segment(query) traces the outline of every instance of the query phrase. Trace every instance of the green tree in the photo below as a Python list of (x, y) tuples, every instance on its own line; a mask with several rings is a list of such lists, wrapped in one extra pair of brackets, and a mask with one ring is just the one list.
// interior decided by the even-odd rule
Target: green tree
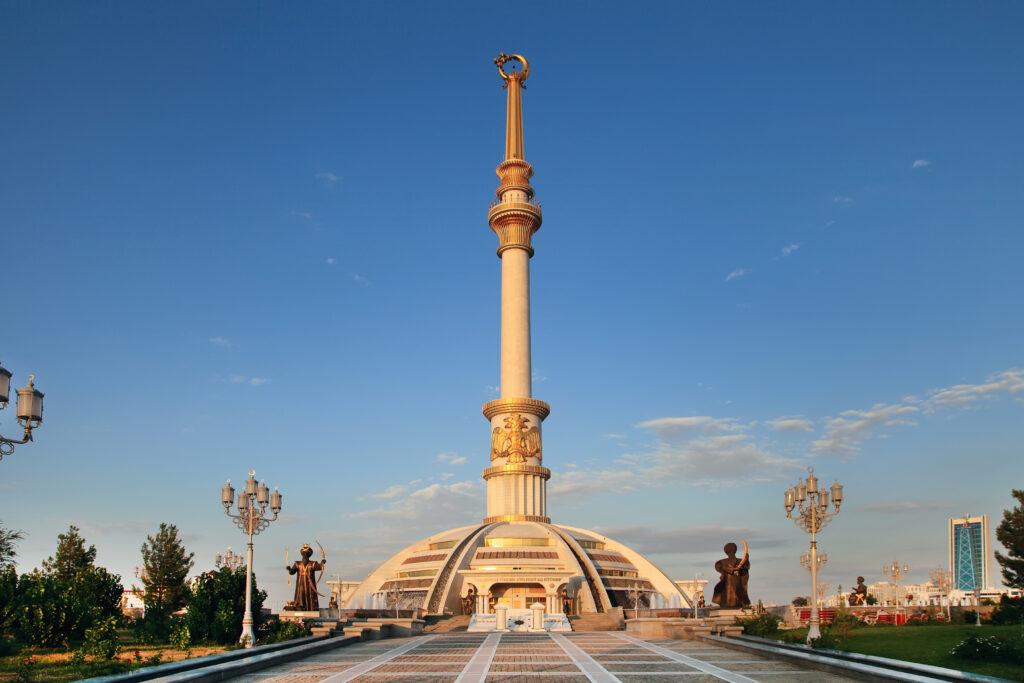
[(1014, 588), (1024, 588), (1024, 490), (1012, 490), (1012, 496), (1019, 502), (1015, 507), (1004, 511), (1002, 520), (996, 530), (997, 540), (1007, 549), (1007, 555), (998, 552), (994, 553), (1001, 567), (1002, 578), (1006, 586)]
[(805, 607), (809, 604), (807, 598), (802, 596), (796, 596), (791, 602), (792, 605), (796, 607)]
[(95, 546), (91, 545), (86, 549), (84, 538), (80, 535), (78, 526), (70, 525), (67, 533), (58, 535), (58, 545), (55, 554), (43, 561), (43, 571), (61, 581), (68, 581), (82, 570), (93, 567), (97, 552)]
[(144, 600), (146, 607), (146, 619), (166, 623), (170, 614), (184, 606), (188, 596), (187, 576), (193, 565), (194, 553), (188, 553), (180, 539), (178, 528), (174, 524), (161, 523), (157, 533), (148, 537), (141, 550), (143, 559), (144, 571), (141, 577), (145, 589)]
[(119, 576), (95, 565), (96, 550), (94, 546), (87, 547), (77, 528), (72, 525), (66, 534), (59, 534), (57, 552), (45, 561), (42, 569), (23, 575), (18, 579), (13, 609), (14, 627), (23, 641), (36, 645), (52, 647), (83, 639), (86, 630), (102, 619), (120, 617), (120, 602), (123, 590)]
[(16, 543), (24, 538), (23, 532), (19, 531), (10, 530), (0, 526), (0, 571), (14, 568), (16, 555), (15, 547)]
[[(187, 612), (184, 618), (193, 643), (207, 643), (230, 644), (239, 640), (244, 613), (246, 572), (244, 567), (234, 570), (224, 567), (216, 571), (210, 571), (198, 577), (187, 605)], [(252, 605), (255, 629), (258, 634), (263, 624), (262, 606), (267, 596), (266, 592), (258, 589), (254, 575)]]

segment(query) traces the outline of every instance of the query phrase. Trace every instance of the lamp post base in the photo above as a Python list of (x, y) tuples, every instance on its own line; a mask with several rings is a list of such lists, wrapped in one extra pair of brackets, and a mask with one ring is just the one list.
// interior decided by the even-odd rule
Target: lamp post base
[(253, 629), (253, 621), (251, 615), (247, 614), (243, 619), (241, 637), (240, 635), (239, 643), (246, 648), (250, 648), (254, 646), (255, 641), (255, 637)]

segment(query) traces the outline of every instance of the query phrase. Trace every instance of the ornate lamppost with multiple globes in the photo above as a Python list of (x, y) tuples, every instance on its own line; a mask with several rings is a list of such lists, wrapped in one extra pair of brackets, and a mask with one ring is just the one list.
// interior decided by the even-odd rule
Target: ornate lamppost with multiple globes
[[(36, 389), (34, 383), (35, 376), (30, 373), (26, 386), (16, 390), (17, 395), (16, 416), (24, 431), (21, 439), (12, 439), (0, 436), (0, 460), (5, 456), (13, 453), (16, 445), (25, 444), (33, 440), (32, 432), (41, 425), (42, 421), (44, 394)], [(6, 408), (9, 403), (12, 373), (0, 365), (0, 410)]]
[[(908, 573), (910, 569), (908, 563), (904, 562), (902, 568), (897, 560), (893, 560), (893, 562), (882, 566), (882, 575), (892, 580), (895, 585), (895, 597), (894, 601), (898, 614), (902, 598), (900, 587), (903, 576)], [(896, 626), (900, 622), (896, 619)]]
[[(796, 525), (811, 535), (810, 550), (807, 563), (811, 574), (811, 609), (807, 642), (820, 638), (820, 620), (817, 602), (818, 593), (817, 578), (819, 563), (816, 536), (840, 510), (843, 499), (843, 486), (837, 482), (833, 483), (830, 490), (820, 487), (812, 468), (808, 468), (808, 476), (785, 491), (784, 500), (787, 518), (793, 519)], [(829, 510), (830, 492), (833, 511)]]
[[(235, 500), (235, 491), (229, 480), (222, 489), (221, 500), (227, 514), (241, 531), (248, 536), (245, 599), (245, 609), (240, 640), (244, 647), (252, 647), (255, 641), (251, 600), (252, 591), (253, 537), (266, 529), (270, 523), (277, 519), (281, 509), (282, 497), (276, 486), (272, 493), (264, 482), (258, 482), (255, 478), (255, 471), (250, 469), (244, 490), (238, 492), (237, 501), (237, 514), (232, 514), (231, 510), (232, 504)], [(273, 516), (266, 516), (268, 505)]]

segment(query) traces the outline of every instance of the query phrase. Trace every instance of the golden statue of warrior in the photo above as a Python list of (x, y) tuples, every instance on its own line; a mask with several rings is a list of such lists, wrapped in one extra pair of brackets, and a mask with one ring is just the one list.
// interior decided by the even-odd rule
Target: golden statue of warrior
[(301, 559), (286, 567), (289, 575), (296, 575), (296, 586), (293, 600), (285, 605), (285, 610), (304, 611), (319, 611), (316, 571), (323, 572), (326, 565), (326, 557), (323, 547), (317, 542), (321, 552), (321, 561), (310, 561), (313, 551), (309, 544), (304, 544), (300, 550)]
[(525, 418), (517, 413), (504, 418), (504, 427), (495, 427), (492, 432), (491, 461), (501, 457), (506, 458), (509, 464), (523, 463), (529, 457), (534, 457), (539, 455), (541, 451), (541, 439), (539, 429), (535, 426), (531, 427)]

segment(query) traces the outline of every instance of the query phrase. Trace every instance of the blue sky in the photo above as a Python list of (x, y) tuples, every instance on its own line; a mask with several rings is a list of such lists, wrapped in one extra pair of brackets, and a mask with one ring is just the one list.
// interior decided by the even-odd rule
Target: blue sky
[[(850, 586), (858, 573), (876, 581), (883, 560), (907, 560), (917, 581), (945, 561), (945, 517), (966, 512), (999, 514), (1020, 482), (1024, 408), (1021, 197), (1024, 177), (1024, 47), (1016, 34), (1024, 13), (1016, 3), (714, 3), (516, 3), (338, 3), (297, 6), (241, 3), (17, 3), (0, 8), (0, 231), (5, 257), (5, 321), (0, 358), (20, 386), (31, 371), (46, 394), (46, 421), (35, 442), (0, 462), (3, 523), (29, 533), (20, 550), (26, 570), (52, 552), (57, 532), (73, 521), (99, 549), (100, 561), (130, 579), (143, 539), (163, 520), (179, 524), (202, 570), (218, 551), (244, 542), (218, 506), (218, 487), (252, 468), (284, 493), (284, 518), (257, 539), (257, 573), (278, 607), (285, 599), (283, 552), (318, 537), (330, 553), (329, 574), (358, 579), (392, 551), (429, 533), (480, 519), (489, 427), (478, 411), (497, 383), (499, 265), (485, 217), (503, 147), (504, 95), (490, 60), (500, 51), (523, 52), (534, 67), (525, 97), (526, 153), (545, 214), (533, 261), (535, 395), (553, 406), (545, 427), (545, 463), (554, 470), (549, 504), (555, 522), (601, 529), (635, 545), (676, 578), (708, 573), (725, 540), (751, 539), (753, 596), (780, 601), (807, 590), (798, 559), (807, 538), (783, 517), (782, 492), (807, 464), (847, 485), (847, 506), (822, 537), (826, 582)], [(0, 430), (16, 432), (10, 410), (0, 413)]]

